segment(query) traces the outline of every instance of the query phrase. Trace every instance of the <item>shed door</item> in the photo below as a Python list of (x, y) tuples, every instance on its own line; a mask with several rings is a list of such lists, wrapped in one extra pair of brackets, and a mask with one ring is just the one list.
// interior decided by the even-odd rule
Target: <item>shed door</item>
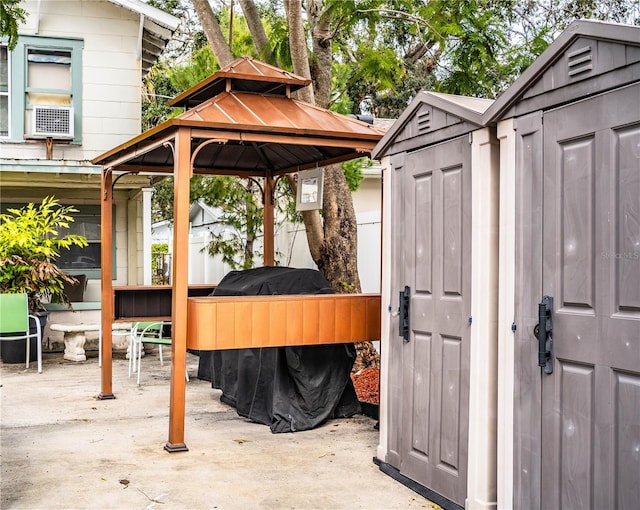
[(587, 509), (592, 508), (636, 508), (640, 499), (640, 102), (640, 83), (559, 109), (544, 115), (543, 250), (542, 279), (543, 293), (554, 297), (553, 327), (555, 362), (552, 375), (542, 374), (541, 508)]
[(402, 229), (404, 241), (399, 254), (404, 266), (404, 280), (399, 287), (410, 286), (410, 333), (407, 341), (395, 336), (402, 345), (402, 372), (391, 377), (402, 377), (402, 433), (400, 439), (400, 472), (461, 506), (465, 503), (467, 466), (469, 370), (470, 246), (471, 203), (470, 198), (470, 139), (466, 136), (407, 155), (403, 184), (404, 206), (403, 217), (395, 225)]

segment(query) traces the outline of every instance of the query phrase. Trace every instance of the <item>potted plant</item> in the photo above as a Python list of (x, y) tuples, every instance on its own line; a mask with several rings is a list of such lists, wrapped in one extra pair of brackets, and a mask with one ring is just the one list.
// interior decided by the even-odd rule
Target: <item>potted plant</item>
[[(60, 235), (61, 230), (69, 228), (70, 223), (74, 221), (71, 213), (78, 212), (73, 206), (61, 206), (54, 197), (45, 197), (41, 204), (30, 203), (20, 208), (8, 208), (6, 213), (0, 214), (0, 293), (27, 293), (29, 300), (29, 314), (46, 318), (46, 311), (42, 302), (45, 298), (51, 302), (64, 304), (71, 308), (70, 302), (65, 292), (65, 284), (72, 284), (76, 282), (75, 278), (65, 273), (56, 263), (61, 251), (72, 246), (84, 247), (88, 244), (85, 237), (74, 234)], [(21, 342), (6, 342), (2, 349), (3, 361), (16, 358), (18, 362), (24, 361), (26, 346)], [(21, 359), (19, 352), (6, 356), (9, 343), (12, 349), (23, 349)], [(37, 349), (33, 348), (29, 351), (35, 353)]]

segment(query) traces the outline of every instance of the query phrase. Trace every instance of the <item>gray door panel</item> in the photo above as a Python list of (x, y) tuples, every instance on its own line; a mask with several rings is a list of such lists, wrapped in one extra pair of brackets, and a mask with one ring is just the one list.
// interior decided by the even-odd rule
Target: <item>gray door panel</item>
[(537, 320), (537, 305), (542, 295), (542, 224), (543, 156), (542, 113), (537, 113), (516, 119), (516, 188), (518, 208), (516, 212), (516, 276), (515, 321), (517, 328), (514, 335), (515, 372), (514, 419), (514, 509), (540, 510), (541, 438), (541, 391), (540, 370), (537, 365), (537, 347), (532, 332)]
[(403, 432), (401, 440), (401, 473), (459, 504), (464, 505), (466, 489), (468, 426), (469, 357), (470, 265), (470, 231), (471, 211), (470, 148), (467, 136), (407, 155), (404, 177), (404, 201), (403, 240), (405, 284), (411, 288), (411, 329), (409, 341), (402, 344), (403, 374)]
[(554, 373), (542, 376), (542, 433), (541, 500), (543, 508), (633, 508), (640, 502), (640, 343), (640, 86), (637, 84), (549, 112), (544, 117), (544, 178), (543, 293), (554, 296)]
[[(398, 334), (398, 318), (391, 317), (389, 328), (389, 362), (388, 393), (387, 404), (390, 410), (387, 414), (388, 426), (386, 462), (399, 470), (401, 463), (401, 446), (403, 407), (403, 340)], [(401, 153), (393, 156), (391, 163), (393, 170), (391, 178), (391, 198), (385, 200), (385, 207), (388, 203), (391, 208), (391, 265), (393, 269), (391, 273), (391, 306), (397, 309), (398, 305), (397, 298), (400, 288), (404, 286), (404, 260), (405, 252), (403, 242), (403, 224), (405, 212), (403, 193), (403, 177), (405, 169), (405, 154)]]

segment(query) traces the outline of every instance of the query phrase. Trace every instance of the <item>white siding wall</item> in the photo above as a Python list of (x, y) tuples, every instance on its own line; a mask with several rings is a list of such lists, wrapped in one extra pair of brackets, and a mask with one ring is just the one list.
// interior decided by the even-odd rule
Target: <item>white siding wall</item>
[[(102, 0), (26, 0), (21, 5), (29, 14), (26, 25), (20, 29), (20, 34), (53, 37), (79, 38), (84, 40), (83, 61), (83, 122), (82, 145), (54, 145), (54, 159), (75, 160), (88, 160), (111, 149), (140, 133), (141, 72), (137, 52), (139, 25), (139, 15)], [(9, 159), (36, 159), (45, 157), (45, 147), (43, 143), (31, 144), (2, 144), (2, 157)]]
[(382, 187), (380, 175), (366, 176), (357, 191), (352, 194), (354, 208), (357, 213), (360, 213), (374, 211), (380, 211)]
[(116, 249), (116, 277), (113, 282), (113, 285), (125, 285), (129, 283), (127, 280), (128, 244), (128, 223), (127, 219), (128, 205), (126, 197), (114, 196), (115, 212), (114, 220), (116, 235), (115, 243)]

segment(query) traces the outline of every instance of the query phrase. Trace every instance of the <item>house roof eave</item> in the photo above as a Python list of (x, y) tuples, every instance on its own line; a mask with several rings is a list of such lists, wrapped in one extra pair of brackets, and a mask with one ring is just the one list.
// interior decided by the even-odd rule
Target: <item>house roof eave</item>
[(174, 16), (148, 4), (140, 0), (108, 0), (112, 3), (120, 6), (131, 11), (145, 16), (145, 18), (150, 19), (155, 23), (160, 26), (170, 30), (172, 33), (176, 30), (180, 22), (180, 20)]

